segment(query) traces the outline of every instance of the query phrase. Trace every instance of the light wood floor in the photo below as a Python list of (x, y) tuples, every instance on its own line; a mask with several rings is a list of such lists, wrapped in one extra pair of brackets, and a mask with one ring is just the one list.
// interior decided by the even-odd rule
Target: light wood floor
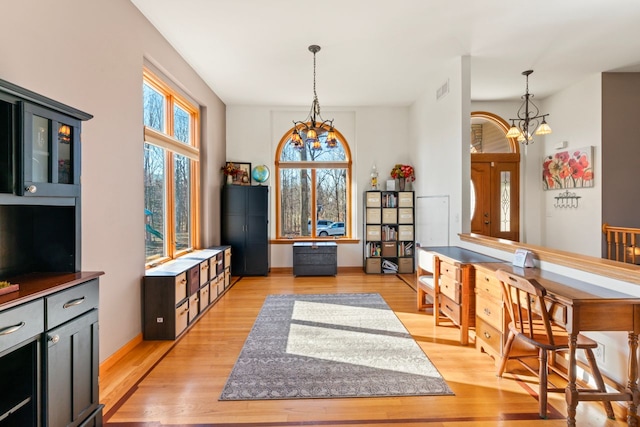
[[(447, 324), (435, 328), (432, 315), (415, 310), (415, 289), (395, 276), (342, 272), (336, 277), (293, 278), (290, 274), (272, 274), (268, 277), (242, 278), (177, 342), (143, 342), (106, 372), (101, 374), (101, 400), (105, 405), (105, 424), (112, 427), (155, 426), (296, 426), (305, 425), (374, 427), (379, 426), (566, 426), (564, 394), (551, 394), (548, 400), (552, 408), (550, 419), (542, 420), (537, 417), (536, 380), (522, 373), (496, 378), (494, 360), (475, 349), (472, 343), (467, 347), (459, 345), (459, 329)], [(355, 292), (376, 292), (381, 294), (438, 369), (456, 396), (277, 400), (257, 401), (217, 401), (222, 389), (266, 296), (270, 294), (313, 293), (350, 293)], [(608, 420), (600, 403), (581, 402), (578, 407), (577, 426), (623, 426), (623, 407), (614, 404), (618, 417), (616, 421)]]

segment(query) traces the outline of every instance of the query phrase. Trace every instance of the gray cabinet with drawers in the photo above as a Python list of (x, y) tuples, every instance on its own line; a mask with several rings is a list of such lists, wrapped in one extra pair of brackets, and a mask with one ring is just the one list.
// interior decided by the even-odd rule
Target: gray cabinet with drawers
[(294, 276), (327, 275), (337, 275), (337, 244), (334, 242), (298, 242), (293, 244), (293, 272)]

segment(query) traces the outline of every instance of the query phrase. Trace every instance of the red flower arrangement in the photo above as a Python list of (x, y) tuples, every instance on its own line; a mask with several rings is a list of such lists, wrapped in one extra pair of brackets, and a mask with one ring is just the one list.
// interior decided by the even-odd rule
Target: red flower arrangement
[(238, 174), (236, 173), (240, 172), (240, 168), (236, 167), (233, 162), (227, 162), (225, 166), (221, 167), (221, 173), (222, 171), (225, 176), (233, 175), (231, 176)]
[(402, 178), (410, 182), (415, 181), (415, 177), (414, 168), (410, 165), (396, 164), (392, 169), (390, 174), (392, 178), (397, 179)]

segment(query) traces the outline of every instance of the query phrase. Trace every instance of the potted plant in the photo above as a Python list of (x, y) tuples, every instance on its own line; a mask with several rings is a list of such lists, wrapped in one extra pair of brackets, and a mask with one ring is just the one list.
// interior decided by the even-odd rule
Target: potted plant
[(405, 191), (405, 182), (411, 182), (415, 181), (415, 175), (414, 168), (410, 165), (396, 164), (392, 169), (390, 174), (393, 179), (399, 179), (399, 191)]
[(226, 165), (221, 168), (221, 170), (226, 177), (226, 183), (230, 185), (231, 184), (233, 183), (233, 177), (240, 172), (240, 169), (235, 165), (231, 162), (227, 162)]

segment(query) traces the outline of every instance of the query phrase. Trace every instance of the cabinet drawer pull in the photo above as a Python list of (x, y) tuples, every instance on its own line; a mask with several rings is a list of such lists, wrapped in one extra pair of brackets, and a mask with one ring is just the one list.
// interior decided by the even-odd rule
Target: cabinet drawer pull
[(17, 331), (23, 327), (24, 325), (25, 327), (25, 322), (23, 321), (16, 325), (11, 326), (4, 328), (0, 330), (0, 336), (4, 335), (8, 335)]
[(491, 334), (485, 331), (484, 334), (485, 338), (489, 339), (491, 338)]
[(484, 311), (484, 313), (488, 316), (492, 315), (491, 314), (491, 310), (489, 308), (485, 308)]
[(76, 306), (84, 302), (85, 298), (84, 295), (83, 297), (72, 300), (64, 304), (63, 307), (65, 309), (75, 306)]
[(37, 192), (37, 188), (35, 185), (31, 185), (25, 188), (25, 189), (28, 193), (32, 193), (32, 194)]
[(59, 335), (55, 334), (57, 335), (49, 335), (47, 340), (54, 344), (58, 343), (59, 339), (60, 339)]
[(490, 280), (491, 279), (487, 276), (484, 276), (485, 281), (489, 282)]

